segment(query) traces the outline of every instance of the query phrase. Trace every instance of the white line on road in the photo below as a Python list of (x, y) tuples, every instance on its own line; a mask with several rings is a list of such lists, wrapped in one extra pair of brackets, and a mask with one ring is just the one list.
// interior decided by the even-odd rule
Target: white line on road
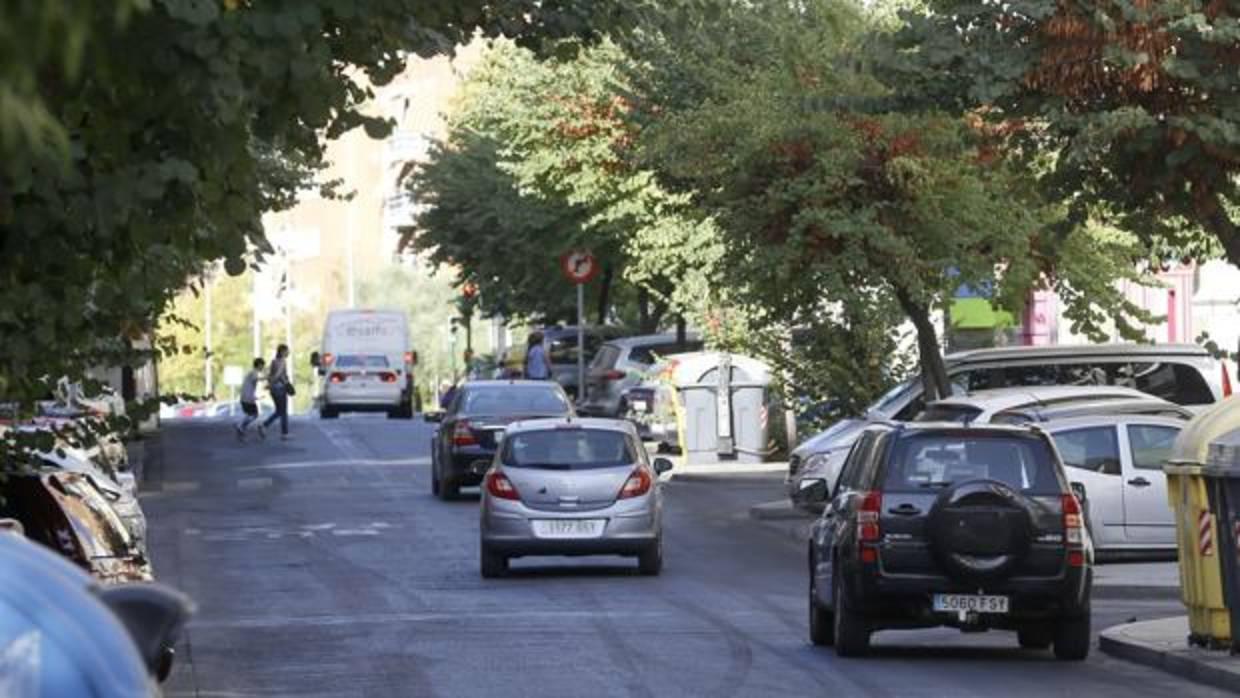
[(240, 488), (247, 489), (264, 488), (269, 487), (273, 484), (273, 480), (271, 478), (263, 477), (258, 478), (251, 478), (239, 479), (236, 485)]

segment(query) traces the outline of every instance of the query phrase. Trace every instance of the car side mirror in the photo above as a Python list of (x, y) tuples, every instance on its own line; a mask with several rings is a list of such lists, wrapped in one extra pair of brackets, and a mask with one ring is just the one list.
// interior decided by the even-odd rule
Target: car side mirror
[(661, 475), (673, 469), (673, 463), (670, 459), (662, 457), (658, 457), (654, 459), (652, 464), (656, 474)]
[(321, 368), (321, 357), (319, 352), (315, 351), (310, 354), (310, 366), (317, 368)]
[(441, 423), (443, 420), (444, 412), (423, 412), (423, 420), (428, 423)]
[(20, 536), (24, 536), (25, 533), (23, 524), (19, 520), (10, 518), (0, 518), (0, 532), (9, 532), (14, 533)]
[(811, 478), (800, 481), (794, 496), (796, 502), (802, 504), (818, 504), (825, 503), (829, 494), (829, 490), (827, 480), (820, 478)]

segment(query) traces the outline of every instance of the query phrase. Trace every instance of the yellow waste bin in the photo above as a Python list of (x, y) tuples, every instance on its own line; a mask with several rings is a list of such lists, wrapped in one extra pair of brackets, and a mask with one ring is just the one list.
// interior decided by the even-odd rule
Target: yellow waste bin
[(1164, 466), (1167, 479), (1169, 503), (1175, 514), (1182, 598), (1189, 613), (1190, 641), (1204, 646), (1221, 647), (1229, 646), (1231, 639), (1231, 624), (1224, 596), (1219, 550), (1219, 536), (1217, 514), (1211, 504), (1210, 489), (1204, 471), (1211, 441), (1240, 427), (1240, 395), (1216, 404), (1193, 419), (1177, 438), (1172, 456)]

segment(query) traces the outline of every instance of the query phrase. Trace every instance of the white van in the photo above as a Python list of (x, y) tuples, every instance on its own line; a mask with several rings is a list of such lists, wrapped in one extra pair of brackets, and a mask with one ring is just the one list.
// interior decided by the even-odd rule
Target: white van
[(417, 359), (410, 342), (408, 322), (404, 312), (391, 310), (362, 309), (331, 311), (327, 318), (320, 352), (313, 353), (310, 360), (322, 378), (319, 400), (320, 416), (325, 419), (335, 418), (343, 411), (383, 411), (393, 418), (412, 418), (414, 411), (414, 366)]

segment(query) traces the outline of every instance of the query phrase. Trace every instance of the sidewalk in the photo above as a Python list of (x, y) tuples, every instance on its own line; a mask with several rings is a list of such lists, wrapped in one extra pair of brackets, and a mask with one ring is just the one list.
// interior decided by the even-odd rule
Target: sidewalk
[(787, 462), (746, 463), (726, 462), (699, 464), (681, 464), (678, 458), (672, 458), (675, 466), (665, 477), (670, 480), (693, 482), (712, 482), (778, 478), (782, 479), (788, 468)]
[(1188, 646), (1187, 639), (1189, 628), (1186, 616), (1134, 623), (1111, 627), (1100, 634), (1099, 646), (1103, 652), (1130, 661), (1160, 669), (1192, 681), (1235, 693), (1240, 694), (1240, 657), (1232, 656), (1227, 651), (1213, 651)]
[[(1117, 599), (1179, 599), (1180, 593), (1178, 563), (1171, 562), (1120, 562), (1102, 563), (1095, 566), (1093, 593), (1096, 598)], [(793, 507), (787, 499), (781, 499), (750, 506), (749, 516), (762, 525), (798, 543), (804, 543), (808, 538), (811, 525), (816, 516)]]

